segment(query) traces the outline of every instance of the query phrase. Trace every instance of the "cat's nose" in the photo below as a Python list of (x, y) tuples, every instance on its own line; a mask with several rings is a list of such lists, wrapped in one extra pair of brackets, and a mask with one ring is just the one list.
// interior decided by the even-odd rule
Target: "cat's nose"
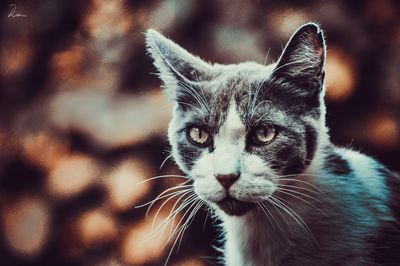
[(227, 190), (233, 185), (238, 178), (239, 178), (240, 174), (236, 173), (232, 173), (234, 174), (224, 174), (216, 175), (216, 178), (221, 185)]

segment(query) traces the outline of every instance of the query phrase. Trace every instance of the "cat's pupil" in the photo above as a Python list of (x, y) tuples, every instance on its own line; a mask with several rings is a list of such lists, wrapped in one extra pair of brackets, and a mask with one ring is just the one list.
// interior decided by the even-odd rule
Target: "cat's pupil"
[(188, 129), (187, 138), (188, 136), (189, 141), (196, 145), (207, 145), (210, 140), (210, 136), (208, 132), (205, 130), (199, 127), (193, 127)]
[(202, 132), (204, 131), (198, 128), (196, 128), (197, 140), (198, 138), (199, 142), (203, 142), (205, 138), (205, 134)]
[(256, 143), (261, 144), (261, 145), (266, 144), (270, 142), (274, 139), (275, 135), (275, 131), (274, 127), (268, 126), (269, 127), (263, 126), (259, 127), (255, 130), (255, 133), (253, 137)]
[(262, 128), (258, 130), (258, 135), (260, 138), (260, 140), (264, 140), (267, 139), (267, 134), (268, 136), (266, 129), (264, 128)]

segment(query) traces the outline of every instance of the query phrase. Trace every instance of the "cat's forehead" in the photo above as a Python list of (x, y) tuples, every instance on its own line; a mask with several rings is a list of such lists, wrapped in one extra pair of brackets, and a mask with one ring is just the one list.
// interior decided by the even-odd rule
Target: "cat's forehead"
[[(246, 62), (241, 64), (231, 65), (220, 65), (216, 67), (216, 76), (210, 83), (206, 84), (205, 89), (209, 91), (212, 97), (211, 102), (217, 102), (219, 106), (229, 105), (232, 101), (236, 99), (236, 105), (239, 110), (241, 104), (254, 97), (254, 91), (263, 83), (268, 80), (271, 75), (274, 66), (266, 66), (251, 62)], [(249, 94), (247, 99), (242, 96)]]
[[(256, 96), (256, 92), (260, 85), (270, 77), (272, 67), (261, 65), (251, 62), (234, 65), (219, 65), (215, 66), (216, 75), (208, 82), (203, 83), (199, 88), (199, 98), (204, 97), (208, 110), (205, 112), (199, 112), (198, 108), (189, 109), (189, 113), (185, 116), (190, 120), (205, 124), (215, 133), (219, 132), (220, 128), (226, 121), (228, 115), (234, 111), (240, 119), (242, 124), (246, 125), (246, 120), (250, 113), (253, 102)], [(194, 103), (200, 105), (201, 101)]]
[(214, 71), (215, 75), (213, 80), (209, 84), (210, 89), (217, 94), (221, 90), (228, 88), (233, 92), (236, 92), (244, 89), (244, 86), (253, 84), (261, 82), (269, 78), (275, 66), (275, 64), (265, 66), (254, 62), (243, 62), (245, 63), (226, 65), (214, 65)]
[(258, 64), (254, 62), (246, 62), (241, 64), (229, 65), (215, 65), (215, 77), (209, 82), (205, 83), (202, 89), (208, 92), (211, 106), (215, 107), (220, 112), (228, 112), (228, 107), (232, 102), (236, 102), (236, 107), (239, 111), (242, 106), (254, 98), (256, 90), (269, 79), (274, 67), (273, 65), (266, 66)]
[(293, 119), (289, 114), (290, 106), (287, 106), (280, 100), (275, 97), (273, 92), (279, 84), (275, 84), (271, 75), (276, 66), (274, 64), (266, 66), (252, 62), (248, 62), (235, 65), (215, 65), (215, 74), (210, 81), (203, 83), (197, 87), (198, 91), (191, 107), (186, 108), (183, 114), (186, 122), (182, 121), (184, 123), (192, 123), (201, 124), (208, 127), (212, 133), (217, 134), (226, 121), (230, 110), (232, 114), (232, 107), (246, 129), (250, 130), (255, 124), (264, 122), (268, 123), (272, 123), (280, 125), (293, 124)]

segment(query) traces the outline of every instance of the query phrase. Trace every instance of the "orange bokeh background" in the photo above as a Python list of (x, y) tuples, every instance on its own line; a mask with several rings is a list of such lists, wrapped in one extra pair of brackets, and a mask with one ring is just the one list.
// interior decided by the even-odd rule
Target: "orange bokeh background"
[[(154, 176), (181, 173), (170, 158), (159, 168), (169, 154), (166, 131), (171, 114), (171, 104), (163, 95), (151, 61), (145, 51), (143, 32), (149, 28), (158, 29), (192, 52), (211, 62), (235, 63), (247, 60), (270, 63), (277, 59), (291, 33), (304, 22), (315, 21), (325, 30), (328, 47), (326, 84), (327, 120), (334, 143), (366, 152), (396, 170), (400, 169), (400, 4), (395, 0), (373, 1), (275, 1), (151, 0), (147, 1), (97, 0), (82, 1), (44, 0), (40, 1), (15, 1), (16, 11), (27, 17), (9, 17), (11, 8), (7, 0), (0, 4), (0, 265), (163, 265), (177, 236), (170, 234), (184, 214), (180, 213), (161, 230), (154, 233), (154, 229), (165, 221), (179, 197), (175, 197), (165, 204), (157, 202), (146, 217), (146, 208), (135, 208), (153, 199), (164, 190), (185, 181), (179, 178), (163, 178), (141, 182)], [(186, 232), (178, 249), (172, 251), (169, 265), (212, 265), (217, 263), (219, 254), (212, 246), (220, 246), (217, 221), (210, 218), (205, 209), (201, 209)]]

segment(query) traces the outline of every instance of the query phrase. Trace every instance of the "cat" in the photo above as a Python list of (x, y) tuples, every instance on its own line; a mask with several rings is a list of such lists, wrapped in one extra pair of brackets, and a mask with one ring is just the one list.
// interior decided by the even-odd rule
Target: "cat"
[(253, 62), (225, 65), (208, 63), (195, 56), (151, 28), (146, 33), (146, 46), (164, 86), (165, 93), (174, 103), (173, 116), (168, 129), (168, 136), (174, 159), (182, 171), (192, 179), (195, 193), (212, 208), (221, 220), (225, 237), (224, 262), (227, 266), (260, 265), (400, 265), (400, 177), (372, 158), (353, 150), (334, 146), (331, 142), (325, 120), (324, 85), (326, 46), (323, 31), (317, 23), (307, 23), (296, 30), (289, 40), (277, 62), (266, 66)]

